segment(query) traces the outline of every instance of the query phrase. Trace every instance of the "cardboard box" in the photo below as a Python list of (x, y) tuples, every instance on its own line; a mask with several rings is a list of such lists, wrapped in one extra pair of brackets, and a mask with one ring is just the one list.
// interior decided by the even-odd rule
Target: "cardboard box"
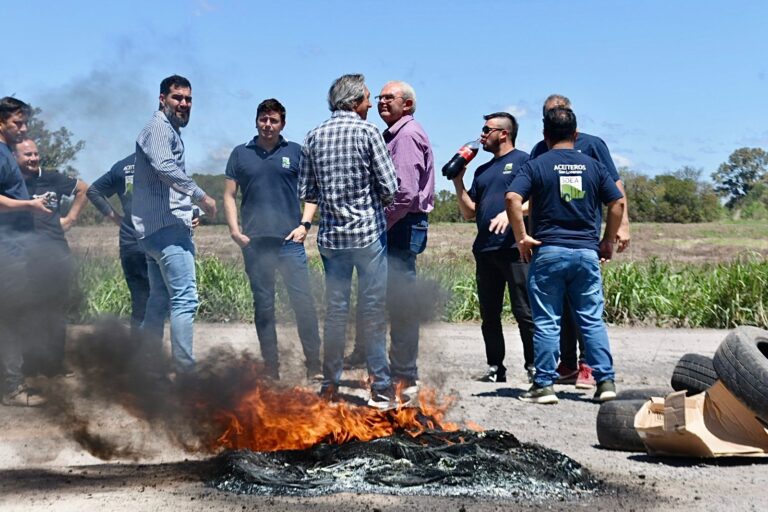
[(717, 381), (708, 391), (687, 398), (684, 391), (672, 393), (664, 398), (654, 397), (645, 404), (635, 416), (634, 426), (644, 443), (649, 454), (685, 457), (700, 457), (705, 458), (731, 456), (768, 457), (768, 428), (756, 418), (755, 414), (737, 399), (724, 385), (721, 381)]

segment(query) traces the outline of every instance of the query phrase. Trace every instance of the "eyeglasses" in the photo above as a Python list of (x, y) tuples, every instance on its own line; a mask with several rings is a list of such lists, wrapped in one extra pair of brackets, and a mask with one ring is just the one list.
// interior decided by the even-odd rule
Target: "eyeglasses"
[(381, 95), (375, 96), (375, 99), (379, 102), (383, 102), (387, 103), (393, 101), (397, 98), (405, 99), (401, 96), (396, 96), (392, 94), (383, 94), (385, 95)]
[(482, 131), (482, 133), (486, 135), (494, 131), (501, 131), (505, 130), (501, 128), (490, 127), (486, 125), (487, 126), (483, 126)]

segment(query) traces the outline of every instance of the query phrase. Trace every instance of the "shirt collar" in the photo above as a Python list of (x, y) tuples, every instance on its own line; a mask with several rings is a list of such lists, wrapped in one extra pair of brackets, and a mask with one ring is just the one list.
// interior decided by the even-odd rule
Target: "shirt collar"
[(169, 125), (176, 133), (180, 135), (180, 129), (178, 129), (173, 125), (165, 114), (162, 110), (158, 110), (154, 112), (154, 117), (159, 119), (163, 122)]
[(270, 154), (276, 152), (278, 149), (286, 146), (287, 142), (281, 134), (279, 137), (279, 141), (277, 145), (269, 152), (268, 152), (263, 148), (257, 144), (258, 139), (258, 135), (255, 135), (247, 144), (246, 142), (246, 147), (253, 148), (258, 150), (262, 152)]
[(359, 120), (363, 120), (362, 119), (356, 112), (349, 110), (335, 110), (337, 111), (333, 111), (331, 117), (334, 118), (344, 117), (347, 118), (355, 118)]
[(403, 115), (399, 120), (390, 127), (388, 127), (384, 132), (392, 135), (390, 136), (395, 136), (400, 130), (404, 126), (409, 122), (413, 120), (413, 115)]

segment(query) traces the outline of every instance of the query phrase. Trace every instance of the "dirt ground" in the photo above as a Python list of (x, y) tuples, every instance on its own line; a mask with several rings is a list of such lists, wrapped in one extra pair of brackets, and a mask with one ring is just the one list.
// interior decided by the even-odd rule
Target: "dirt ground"
[[(161, 440), (147, 441), (154, 448), (154, 455), (143, 460), (101, 461), (86, 453), (40, 410), (0, 407), (0, 510), (16, 511), (151, 510), (367, 510), (480, 511), (526, 509), (667, 510), (764, 510), (768, 481), (768, 460), (738, 459), (707, 461), (653, 458), (646, 455), (604, 450), (596, 446), (595, 421), (598, 406), (587, 400), (591, 395), (567, 386), (558, 386), (560, 403), (551, 407), (522, 403), (516, 398), (527, 387), (521, 367), (521, 347), (514, 325), (507, 328), (509, 382), (500, 384), (476, 383), (470, 377), (485, 367), (479, 325), (436, 323), (423, 328), (420, 365), (423, 382), (458, 397), (449, 417), (455, 421), (470, 420), (486, 428), (510, 431), (522, 441), (537, 443), (562, 451), (617, 488), (607, 496), (564, 502), (533, 504), (474, 498), (447, 498), (341, 494), (314, 498), (280, 498), (230, 495), (204, 486), (205, 458), (185, 453)], [(609, 328), (617, 373), (617, 385), (620, 389), (665, 386), (679, 357), (689, 352), (712, 355), (726, 331), (708, 330)], [(219, 343), (257, 350), (253, 325), (197, 324), (196, 351), (199, 355)], [(303, 373), (297, 362), (300, 351), (293, 326), (281, 326), (280, 331), (285, 379), (299, 381)], [(105, 433), (131, 433), (135, 439), (147, 434), (140, 423), (117, 410), (103, 416), (99, 424)], [(75, 342), (79, 328), (72, 329)]]

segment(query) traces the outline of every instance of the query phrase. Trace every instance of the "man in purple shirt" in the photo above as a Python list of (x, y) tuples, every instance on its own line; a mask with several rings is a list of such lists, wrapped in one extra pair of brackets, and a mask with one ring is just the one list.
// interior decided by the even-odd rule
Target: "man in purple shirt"
[[(416, 107), (416, 95), (411, 85), (401, 81), (390, 81), (384, 85), (377, 99), (378, 113), (388, 128), (382, 133), (396, 169), (398, 189), (393, 203), (386, 208), (388, 256), (388, 310), (391, 324), (390, 369), (395, 386), (400, 386), (402, 394), (413, 396), (417, 391), (418, 368), (417, 364), (419, 333), (419, 307), (415, 302), (414, 285), (417, 278), (416, 256), (425, 250), (427, 241), (428, 213), (434, 208), (434, 160), (430, 142), (422, 127), (413, 117)], [(355, 349), (347, 359), (347, 366), (354, 366), (365, 361), (364, 345), (357, 339)]]

